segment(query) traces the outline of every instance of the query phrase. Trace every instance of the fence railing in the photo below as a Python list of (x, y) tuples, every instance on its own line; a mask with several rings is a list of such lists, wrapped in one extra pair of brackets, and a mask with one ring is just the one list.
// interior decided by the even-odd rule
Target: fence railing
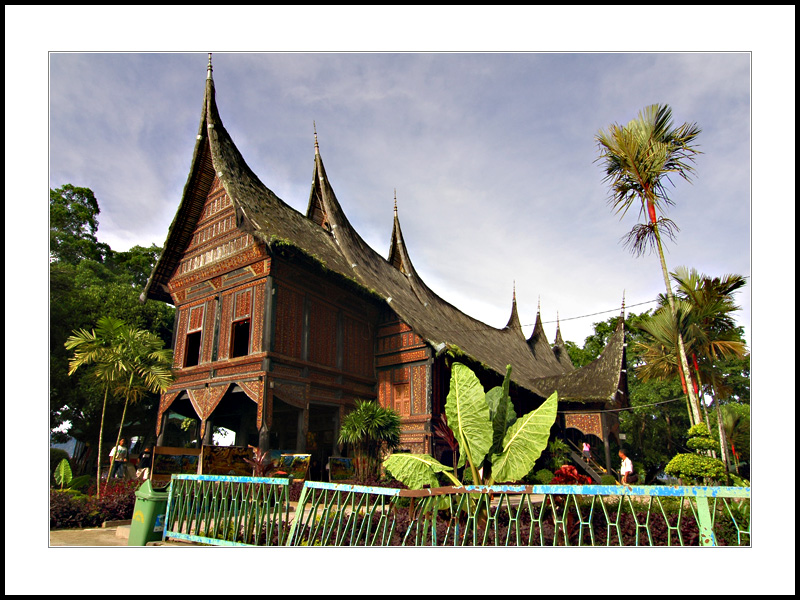
[[(535, 546), (564, 545), (599, 546), (675, 546), (750, 545), (750, 488), (722, 487), (614, 486), (474, 486), (411, 490), (313, 482), (305, 482), (298, 502), (288, 502), (288, 480), (183, 475), (172, 478), (165, 536), (219, 545), (225, 544), (315, 546)], [(222, 538), (208, 534), (224, 531)]]
[(287, 539), (290, 507), (289, 498), (289, 480), (285, 478), (267, 478), (201, 475), (173, 475), (170, 483), (163, 537), (214, 545), (247, 546), (284, 545)]

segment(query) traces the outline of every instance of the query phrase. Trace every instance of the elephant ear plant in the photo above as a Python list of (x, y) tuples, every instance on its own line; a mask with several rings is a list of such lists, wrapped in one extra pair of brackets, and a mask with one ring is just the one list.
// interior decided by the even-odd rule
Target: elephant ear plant
[[(477, 377), (467, 366), (456, 362), (452, 366), (450, 387), (445, 406), (446, 421), (459, 445), (458, 467), (468, 468), (475, 485), (492, 485), (496, 482), (518, 481), (530, 471), (546, 446), (550, 430), (555, 420), (557, 405), (557, 393), (553, 393), (539, 408), (519, 418), (515, 414), (509, 394), (511, 369), (509, 365), (503, 385), (485, 392)], [(436, 473), (443, 473), (457, 486), (463, 485), (453, 472), (453, 468), (440, 463), (428, 455), (402, 453), (389, 456), (383, 463), (388, 472), (411, 489), (421, 489), (424, 485), (439, 486)]]

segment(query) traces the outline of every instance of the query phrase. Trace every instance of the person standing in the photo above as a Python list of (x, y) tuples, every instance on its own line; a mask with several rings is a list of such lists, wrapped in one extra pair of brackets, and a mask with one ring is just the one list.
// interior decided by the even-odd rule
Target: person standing
[(128, 451), (125, 445), (125, 439), (121, 438), (117, 446), (114, 447), (109, 454), (110, 460), (110, 466), (109, 479), (118, 477), (124, 479), (127, 460)]
[(584, 440), (582, 449), (584, 458), (587, 463), (588, 464), (589, 464), (591, 455), (590, 449), (590, 445), (586, 440), (585, 442)]
[(638, 476), (634, 473), (631, 459), (627, 455), (625, 450), (621, 449), (619, 452), (619, 456), (622, 462), (620, 470), (621, 482), (624, 484), (636, 483)]
[(137, 479), (143, 481), (148, 479), (152, 465), (152, 450), (150, 446), (147, 446), (139, 456), (136, 474)]

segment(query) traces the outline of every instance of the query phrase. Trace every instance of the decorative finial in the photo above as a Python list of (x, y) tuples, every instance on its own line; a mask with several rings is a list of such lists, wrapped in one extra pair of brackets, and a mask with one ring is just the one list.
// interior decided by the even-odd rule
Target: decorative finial
[(539, 296), (538, 299), (537, 311), (537, 315), (540, 314), (541, 308), (541, 296)]
[(312, 121), (314, 130), (315, 146), (315, 154), (319, 154), (319, 149), (318, 138), (316, 129), (315, 120)]
[(213, 69), (212, 64), (212, 53), (209, 52), (208, 55), (207, 79), (208, 80), (213, 80), (212, 73)]
[(625, 290), (623, 290), (622, 305), (622, 313), (624, 316), (625, 310)]
[(396, 218), (397, 216), (397, 202), (396, 187), (394, 190), (394, 214)]
[(512, 299), (515, 304), (516, 302), (516, 288), (515, 279), (513, 282), (513, 292)]

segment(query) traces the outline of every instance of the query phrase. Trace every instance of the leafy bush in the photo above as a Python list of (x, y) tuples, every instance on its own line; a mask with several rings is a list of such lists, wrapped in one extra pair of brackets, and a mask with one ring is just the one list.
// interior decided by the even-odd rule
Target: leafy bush
[(579, 474), (576, 468), (571, 465), (564, 465), (554, 473), (554, 475), (550, 483), (552, 485), (589, 485), (593, 483), (590, 477)]
[(688, 446), (695, 450), (696, 454), (679, 454), (672, 458), (665, 468), (664, 472), (690, 482), (700, 482), (704, 480), (713, 480), (718, 481), (724, 479), (726, 474), (725, 467), (721, 460), (707, 456), (699, 453), (712, 449), (719, 450), (719, 445), (712, 437), (704, 422), (691, 427), (688, 431), (690, 438), (687, 442)]
[(537, 482), (543, 485), (549, 485), (554, 477), (554, 473), (547, 469), (538, 470), (534, 476)]
[[(111, 483), (106, 490), (101, 492), (99, 497), (85, 495), (75, 490), (67, 490), (63, 492), (51, 489), (50, 500), (50, 529), (98, 527), (105, 521), (126, 520), (132, 517), (135, 500), (134, 493), (139, 483), (135, 481)], [(94, 489), (90, 487), (89, 492), (94, 494)]]
[(613, 475), (606, 473), (601, 476), (600, 484), (603, 485), (615, 485), (617, 482)]
[(672, 458), (665, 468), (666, 473), (680, 478), (685, 481), (690, 481), (695, 482), (704, 479), (720, 480), (725, 478), (725, 471), (724, 466), (720, 460), (709, 457), (696, 454), (679, 454)]

